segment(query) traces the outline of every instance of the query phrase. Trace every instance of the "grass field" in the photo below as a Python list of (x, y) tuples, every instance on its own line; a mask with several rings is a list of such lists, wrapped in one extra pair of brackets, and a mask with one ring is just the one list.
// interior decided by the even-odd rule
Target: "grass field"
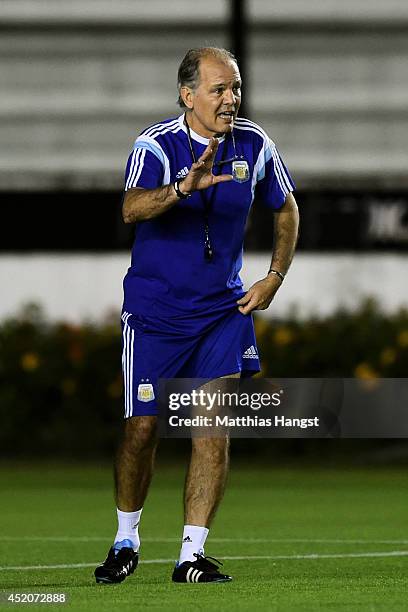
[[(115, 529), (115, 518), (111, 489), (111, 473), (108, 467), (55, 466), (50, 463), (28, 467), (3, 464), (0, 469), (1, 504), (0, 509), (0, 587), (1, 591), (66, 592), (69, 599), (67, 606), (47, 604), (40, 609), (66, 609), (103, 612), (114, 610), (324, 610), (407, 610), (408, 516), (407, 475), (403, 469), (349, 470), (286, 469), (262, 466), (233, 466), (227, 493), (206, 546), (206, 553), (224, 560), (225, 571), (234, 577), (232, 584), (174, 585), (170, 580), (173, 563), (178, 554), (181, 529), (181, 494), (183, 472), (179, 467), (159, 466), (142, 519), (142, 561), (136, 573), (119, 586), (96, 585), (93, 578), (94, 565), (105, 557)], [(40, 607), (26, 604), (29, 609)]]

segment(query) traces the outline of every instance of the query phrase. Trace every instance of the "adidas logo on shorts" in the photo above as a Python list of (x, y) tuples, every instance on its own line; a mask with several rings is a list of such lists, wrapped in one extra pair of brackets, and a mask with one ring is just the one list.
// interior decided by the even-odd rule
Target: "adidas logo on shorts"
[(243, 358), (252, 359), (258, 359), (258, 355), (256, 350), (254, 346), (252, 344), (243, 354)]

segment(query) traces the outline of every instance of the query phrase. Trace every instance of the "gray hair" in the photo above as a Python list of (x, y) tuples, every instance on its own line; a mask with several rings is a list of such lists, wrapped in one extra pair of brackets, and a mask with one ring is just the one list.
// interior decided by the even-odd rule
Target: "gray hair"
[(209, 47), (199, 48), (191, 49), (187, 52), (180, 65), (178, 71), (178, 79), (177, 83), (179, 95), (178, 98), (178, 103), (181, 108), (186, 108), (181, 96), (180, 91), (182, 87), (188, 87), (195, 91), (199, 83), (199, 74), (200, 60), (204, 57), (210, 56), (223, 62), (228, 63), (232, 61), (237, 63), (235, 56), (229, 51), (223, 48)]

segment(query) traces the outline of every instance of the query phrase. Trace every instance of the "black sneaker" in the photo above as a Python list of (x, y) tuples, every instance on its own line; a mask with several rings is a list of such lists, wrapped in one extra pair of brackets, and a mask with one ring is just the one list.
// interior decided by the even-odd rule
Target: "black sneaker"
[(114, 547), (110, 548), (108, 555), (104, 563), (96, 568), (94, 573), (97, 583), (105, 583), (110, 584), (122, 582), (126, 577), (134, 572), (137, 566), (139, 557), (138, 553), (134, 551), (132, 546), (123, 546), (123, 544), (132, 544), (132, 542), (126, 540), (121, 542), (122, 546), (119, 550)]
[(224, 582), (232, 581), (232, 577), (227, 575), (222, 574), (218, 571), (219, 567), (214, 563), (209, 560), (210, 559), (221, 566), (223, 564), (213, 557), (205, 557), (195, 552), (196, 561), (186, 561), (180, 564), (177, 564), (172, 575), (172, 581), (181, 583)]

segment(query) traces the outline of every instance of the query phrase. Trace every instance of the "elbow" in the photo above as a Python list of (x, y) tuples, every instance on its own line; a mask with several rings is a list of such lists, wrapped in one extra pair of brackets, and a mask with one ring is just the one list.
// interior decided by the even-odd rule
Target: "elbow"
[(126, 224), (131, 223), (131, 217), (129, 207), (128, 195), (129, 194), (125, 193), (122, 202), (122, 218), (124, 223)]
[(129, 224), (138, 221), (138, 217), (137, 212), (135, 209), (134, 202), (132, 206), (132, 202), (126, 195), (122, 207), (122, 218), (125, 224)]
[(129, 210), (123, 209), (122, 213), (122, 217), (125, 224), (127, 224), (136, 223), (144, 220), (148, 218), (149, 217), (144, 216), (142, 212), (137, 210)]
[(143, 208), (139, 200), (139, 197), (141, 190), (137, 189), (138, 190), (131, 190), (126, 193), (123, 201), (122, 210), (122, 217), (125, 224), (129, 224), (137, 222), (143, 220)]
[(122, 218), (125, 224), (129, 224), (134, 222), (137, 220), (127, 211), (123, 210), (122, 213)]

